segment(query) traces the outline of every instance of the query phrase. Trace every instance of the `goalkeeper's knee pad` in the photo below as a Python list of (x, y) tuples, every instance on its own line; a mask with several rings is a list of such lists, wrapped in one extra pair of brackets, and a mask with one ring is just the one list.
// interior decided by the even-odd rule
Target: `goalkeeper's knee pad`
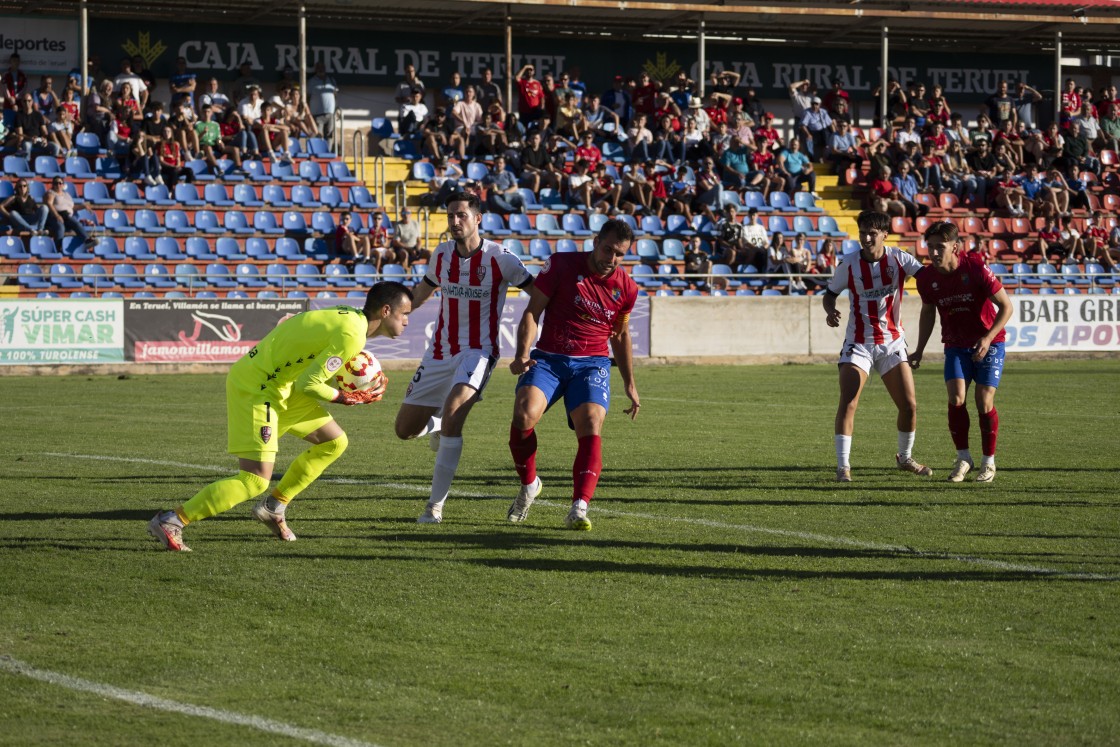
[(234, 479), (242, 483), (249, 494), (249, 499), (264, 493), (267, 489), (270, 481), (256, 474), (242, 470), (236, 475)]

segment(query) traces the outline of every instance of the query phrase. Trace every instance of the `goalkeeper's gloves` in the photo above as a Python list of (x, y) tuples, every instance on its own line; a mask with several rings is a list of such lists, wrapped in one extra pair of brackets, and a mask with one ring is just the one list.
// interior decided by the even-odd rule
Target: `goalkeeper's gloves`
[(388, 380), (387, 376), (382, 372), (376, 384), (370, 388), (354, 392), (338, 391), (332, 402), (342, 404), (348, 406), (373, 403), (381, 400), (387, 388)]

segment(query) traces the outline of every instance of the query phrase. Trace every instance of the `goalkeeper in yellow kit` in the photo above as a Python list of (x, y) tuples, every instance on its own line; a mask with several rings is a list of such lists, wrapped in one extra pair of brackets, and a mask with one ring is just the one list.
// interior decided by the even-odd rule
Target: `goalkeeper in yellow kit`
[(312, 444), (292, 463), (272, 493), (253, 506), (253, 515), (285, 542), (297, 539), (285, 522), (285, 507), (345, 451), (348, 441), (344, 431), (322, 405), (328, 401), (350, 406), (380, 401), (388, 381), (384, 378), (372, 389), (356, 392), (339, 392), (330, 385), (340, 367), (363, 348), (367, 339), (377, 336), (397, 337), (405, 330), (411, 310), (412, 292), (401, 283), (383, 282), (371, 287), (362, 310), (344, 306), (301, 313), (282, 322), (231, 367), (226, 383), (229, 452), (239, 458), (239, 474), (211, 483), (175, 510), (158, 513), (150, 522), (147, 530), (169, 551), (190, 551), (181, 538), (184, 526), (223, 512), (244, 501), (260, 496), (268, 489), (281, 436), (290, 432)]

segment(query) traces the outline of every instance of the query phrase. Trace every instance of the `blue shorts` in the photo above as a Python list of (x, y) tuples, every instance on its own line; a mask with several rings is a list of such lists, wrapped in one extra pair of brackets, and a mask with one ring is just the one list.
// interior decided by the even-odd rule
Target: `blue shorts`
[(601, 405), (605, 410), (609, 410), (610, 398), (610, 358), (602, 356), (574, 357), (533, 350), (530, 356), (537, 363), (518, 378), (517, 389), (527, 386), (534, 386), (542, 391), (548, 400), (549, 408), (563, 396), (570, 427), (574, 427), (569, 414), (581, 405), (589, 402)]
[(968, 384), (974, 381), (979, 385), (998, 388), (1002, 374), (1005, 358), (1005, 343), (994, 343), (990, 347), (984, 359), (978, 363), (972, 361), (973, 352), (970, 348), (954, 347), (945, 347), (944, 380), (962, 379)]

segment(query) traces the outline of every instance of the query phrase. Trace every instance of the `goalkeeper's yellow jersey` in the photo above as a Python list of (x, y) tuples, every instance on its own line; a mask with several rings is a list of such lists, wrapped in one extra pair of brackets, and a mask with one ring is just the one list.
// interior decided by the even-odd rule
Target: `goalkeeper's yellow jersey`
[(365, 347), (368, 320), (361, 310), (347, 306), (339, 306), (326, 309), (304, 312), (282, 322), (231, 367), (229, 376), (251, 391), (274, 390), (282, 399), (297, 391), (318, 400), (331, 401), (337, 393), (330, 383), (341, 366)]

